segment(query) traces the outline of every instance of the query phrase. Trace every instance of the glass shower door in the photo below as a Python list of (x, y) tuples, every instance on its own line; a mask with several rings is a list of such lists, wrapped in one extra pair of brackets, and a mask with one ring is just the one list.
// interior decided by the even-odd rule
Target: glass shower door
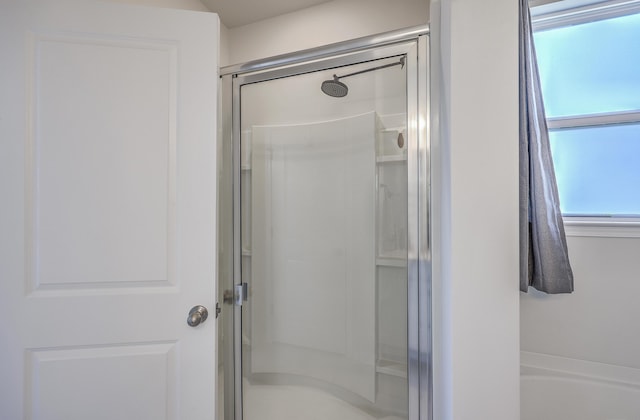
[[(407, 274), (407, 154), (407, 77), (403, 54), (347, 66), (244, 84), (240, 90), (239, 198), (241, 255), (240, 260), (240, 299), (245, 298), (241, 311), (241, 335), (236, 342), (242, 348), (241, 373), (242, 417), (246, 420), (408, 418), (407, 331), (408, 303)], [(329, 82), (341, 97), (331, 96), (320, 90), (324, 80)]]

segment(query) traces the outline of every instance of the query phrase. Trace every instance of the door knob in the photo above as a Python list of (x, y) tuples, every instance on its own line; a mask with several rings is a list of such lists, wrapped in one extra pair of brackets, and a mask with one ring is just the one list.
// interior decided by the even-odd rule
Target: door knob
[(188, 326), (195, 327), (202, 323), (207, 319), (208, 315), (208, 311), (205, 307), (201, 305), (197, 305), (192, 308), (189, 313), (187, 320)]

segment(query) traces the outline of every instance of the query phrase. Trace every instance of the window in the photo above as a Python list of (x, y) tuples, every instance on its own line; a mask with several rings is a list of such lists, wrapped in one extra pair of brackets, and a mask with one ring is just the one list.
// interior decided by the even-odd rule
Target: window
[(544, 100), (550, 132), (550, 139), (563, 216), (612, 217), (640, 217), (640, 1), (631, 2), (609, 1), (581, 8), (544, 15), (534, 16), (535, 41)]

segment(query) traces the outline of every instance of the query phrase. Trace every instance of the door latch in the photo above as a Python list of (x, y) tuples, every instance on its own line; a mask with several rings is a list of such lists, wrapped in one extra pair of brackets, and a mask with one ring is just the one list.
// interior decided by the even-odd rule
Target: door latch
[(248, 299), (248, 287), (247, 283), (243, 283), (234, 286), (233, 290), (229, 289), (224, 291), (223, 296), (223, 302), (226, 304), (232, 304), (238, 306), (242, 306), (242, 303)]
[(240, 283), (242, 284), (235, 285), (234, 302), (235, 306), (242, 306), (243, 302), (248, 300), (248, 284), (246, 283)]

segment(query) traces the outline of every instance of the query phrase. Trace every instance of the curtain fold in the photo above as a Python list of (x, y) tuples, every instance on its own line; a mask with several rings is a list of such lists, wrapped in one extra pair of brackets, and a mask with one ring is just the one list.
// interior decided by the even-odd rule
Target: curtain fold
[(520, 291), (527, 292), (529, 286), (550, 294), (573, 292), (573, 275), (569, 260), (565, 235), (550, 147), (546, 120), (536, 58), (528, 0), (520, 0), (520, 42), (519, 55), (520, 77), (520, 249)]

